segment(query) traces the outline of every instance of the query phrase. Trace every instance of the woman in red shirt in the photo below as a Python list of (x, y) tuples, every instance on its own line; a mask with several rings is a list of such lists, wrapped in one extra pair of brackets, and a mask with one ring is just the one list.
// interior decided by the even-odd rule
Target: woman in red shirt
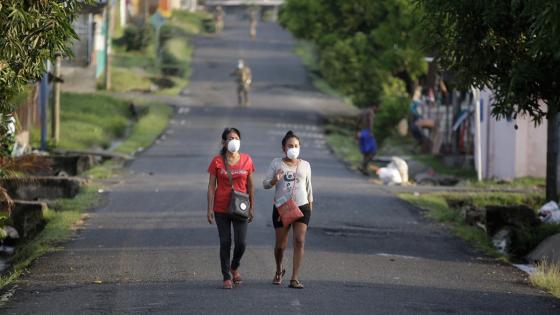
[[(240, 131), (235, 128), (226, 128), (222, 134), (222, 148), (220, 154), (213, 158), (208, 168), (209, 175), (207, 220), (211, 224), (215, 221), (218, 228), (220, 243), (220, 258), (224, 289), (231, 289), (233, 285), (241, 282), (241, 276), (239, 272), (240, 261), (245, 250), (246, 242), (247, 225), (252, 221), (254, 214), (254, 191), (252, 174), (255, 170), (251, 157), (247, 154), (239, 152), (241, 135)], [(249, 216), (248, 220), (240, 220), (229, 213), (229, 208), (232, 191), (225, 165), (225, 161), (232, 176), (234, 190), (249, 194), (250, 203)], [(235, 244), (233, 258), (230, 263), (231, 241), (231, 229), (233, 225)]]

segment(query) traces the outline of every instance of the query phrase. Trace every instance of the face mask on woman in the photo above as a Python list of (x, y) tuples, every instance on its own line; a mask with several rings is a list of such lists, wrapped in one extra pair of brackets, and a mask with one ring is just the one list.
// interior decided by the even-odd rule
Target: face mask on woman
[(298, 148), (291, 148), (287, 150), (287, 157), (290, 159), (297, 159), (299, 155), (300, 151), (300, 149)]
[(234, 139), (233, 139), (229, 141), (228, 142), (227, 148), (229, 152), (234, 153), (239, 151), (240, 147), (240, 140)]

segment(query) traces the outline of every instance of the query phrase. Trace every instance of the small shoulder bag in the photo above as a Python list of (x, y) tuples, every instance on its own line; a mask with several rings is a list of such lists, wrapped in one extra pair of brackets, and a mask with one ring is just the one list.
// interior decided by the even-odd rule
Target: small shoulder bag
[(277, 208), (279, 215), (278, 221), (282, 221), (284, 227), (288, 226), (304, 216), (302, 212), (299, 207), (293, 199), (294, 190), (297, 182), (297, 172), (299, 168), (299, 159), (296, 167), (296, 171), (295, 176), (294, 183), (292, 187), (289, 199), (278, 206), (277, 204)]
[(230, 201), (229, 212), (231, 214), (235, 217), (239, 219), (245, 220), (249, 218), (249, 213), (250, 203), (249, 194), (244, 193), (242, 192), (236, 191), (233, 185), (233, 180), (231, 172), (228, 166), (227, 161), (224, 157), (224, 164), (229, 178), (229, 182), (232, 188), (232, 192), (230, 197)]

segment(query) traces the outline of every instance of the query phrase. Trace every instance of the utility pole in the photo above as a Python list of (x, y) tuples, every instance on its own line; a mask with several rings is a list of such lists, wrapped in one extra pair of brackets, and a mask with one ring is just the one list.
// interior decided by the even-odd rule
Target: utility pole
[(60, 92), (61, 84), (59, 81), (60, 76), (61, 60), (61, 55), (57, 53), (54, 66), (53, 93), (53, 99), (51, 115), (51, 139), (54, 145), (57, 146), (60, 138)]
[(111, 48), (112, 24), (112, 0), (108, 0), (107, 3), (105, 21), (106, 26), (105, 43), (105, 61), (104, 74), (105, 82), (104, 86), (105, 90), (110, 90), (111, 86), (110, 69)]
[(474, 143), (475, 147), (475, 162), (478, 182), (482, 180), (482, 155), (481, 150), (482, 152), (481, 141), (481, 127), (480, 94), (480, 89), (472, 88), (473, 101), (475, 108), (475, 139)]
[(560, 135), (559, 137), (560, 115), (558, 111), (551, 112), (550, 111), (547, 116), (547, 150), (546, 173), (546, 201), (558, 201), (558, 185), (560, 184), (558, 174), (559, 145)]
[(40, 150), (45, 151), (47, 148), (47, 114), (48, 92), (48, 73), (46, 69), (40, 82), (40, 94), (39, 98), (40, 114), (40, 128), (41, 132), (40, 143)]

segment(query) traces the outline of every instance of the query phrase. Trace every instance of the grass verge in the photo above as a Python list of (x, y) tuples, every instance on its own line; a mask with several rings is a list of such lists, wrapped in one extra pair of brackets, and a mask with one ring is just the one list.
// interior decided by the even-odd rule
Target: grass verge
[(444, 194), (428, 194), (417, 196), (406, 193), (397, 195), (402, 199), (426, 211), (424, 214), (429, 218), (441, 223), (445, 223), (456, 235), (464, 239), (478, 249), (491, 256), (505, 259), (505, 256), (497, 251), (492, 244), (491, 240), (486, 236), (486, 232), (476, 227), (473, 227), (465, 224), (458, 211), (450, 208)]
[(537, 265), (536, 271), (530, 276), (530, 280), (532, 284), (549, 292), (555, 297), (560, 299), (560, 266), (544, 262)]
[[(160, 41), (154, 35), (150, 44), (143, 51), (125, 51), (124, 40), (115, 39), (115, 43), (111, 69), (112, 83), (111, 90), (117, 92), (131, 92), (135, 91), (148, 92), (157, 91), (158, 94), (171, 95), (176, 95), (189, 84), (192, 50), (190, 43), (191, 36), (205, 32), (204, 20), (211, 17), (208, 13), (200, 12), (173, 11), (172, 15), (160, 29)], [(180, 64), (181, 68), (187, 68), (175, 73), (169, 74), (169, 61), (165, 58), (166, 51), (176, 52), (176, 47), (166, 49), (166, 43), (170, 41), (182, 41), (187, 48), (177, 53), (178, 57), (174, 63)], [(157, 50), (161, 51), (159, 59), (156, 54)], [(158, 43), (162, 45), (160, 49), (155, 48)]]
[[(70, 93), (64, 92), (61, 97), (61, 112), (60, 141), (57, 147), (65, 149), (74, 150), (97, 149), (95, 148), (107, 149), (111, 144), (114, 138), (124, 137), (128, 124), (129, 124), (130, 114), (127, 103), (123, 101), (110, 96), (96, 93)], [(32, 145), (38, 148), (40, 141), (40, 131), (37, 129), (32, 132)]]
[(132, 130), (128, 138), (119, 145), (114, 151), (118, 153), (128, 154), (132, 154), (142, 148), (145, 148), (152, 144), (160, 134), (164, 131), (167, 126), (172, 113), (172, 108), (167, 105), (159, 103), (154, 103), (149, 105), (148, 109), (148, 113), (143, 116), (133, 125)]
[(87, 186), (73, 199), (60, 199), (55, 202), (56, 211), (52, 210), (47, 210), (45, 214), (46, 227), (34, 237), (19, 244), (14, 255), (11, 259), (12, 265), (10, 271), (0, 277), (0, 289), (16, 280), (33, 261), (44, 254), (58, 250), (60, 242), (67, 240), (72, 236), (72, 230), (83, 217), (83, 211), (95, 205), (99, 201), (98, 191), (98, 186), (92, 184)]
[[(10, 271), (0, 277), (0, 289), (16, 280), (33, 261), (44, 254), (58, 250), (60, 243), (72, 237), (72, 230), (83, 217), (83, 211), (96, 205), (100, 199), (98, 191), (102, 186), (96, 183), (88, 183), (74, 199), (58, 199), (51, 204), (52, 209), (46, 211), (45, 215), (46, 223), (45, 228), (33, 238), (26, 240), (18, 245), (15, 253), (11, 260), (12, 265)], [(120, 153), (131, 154), (136, 152), (138, 148), (149, 146), (165, 129), (172, 113), (172, 108), (164, 104), (155, 103), (147, 105), (148, 109), (133, 126), (129, 136), (114, 150)], [(63, 117), (62, 124), (70, 117), (78, 121), (89, 121), (108, 120), (121, 122), (121, 118), (125, 117), (124, 121), (128, 124), (128, 120), (122, 107), (128, 110), (125, 103), (103, 95), (94, 95), (98, 99), (104, 101), (101, 108), (89, 108), (95, 104), (90, 103), (91, 94), (82, 104), (89, 104), (88, 108), (80, 105), (75, 108), (69, 107), (75, 111)], [(110, 178), (120, 171), (122, 165), (113, 161), (108, 161), (89, 170), (81, 175), (89, 177), (93, 180)], [(73, 135), (73, 148), (84, 148), (86, 144), (91, 142), (88, 133), (80, 131)], [(120, 133), (111, 132), (103, 138), (111, 141), (110, 137)], [(115, 107), (121, 111), (115, 112)], [(107, 117), (111, 115), (122, 117)], [(79, 95), (72, 95), (79, 99)], [(79, 115), (80, 110), (84, 117)], [(99, 118), (95, 119), (96, 114)]]
[[(401, 194), (397, 196), (422, 209), (427, 210), (423, 213), (433, 220), (444, 223), (451, 228), (454, 233), (491, 256), (507, 259), (509, 258), (495, 250), (490, 238), (483, 229), (466, 224), (460, 210), (464, 206), (473, 206), (477, 208), (488, 206), (511, 206), (524, 205), (536, 210), (544, 201), (544, 195), (539, 192), (521, 193), (499, 192), (477, 193), (432, 193), (417, 195), (406, 193)], [(512, 230), (511, 259), (518, 259), (525, 256), (546, 238), (560, 232), (560, 225), (543, 223), (536, 226), (517, 227)]]

